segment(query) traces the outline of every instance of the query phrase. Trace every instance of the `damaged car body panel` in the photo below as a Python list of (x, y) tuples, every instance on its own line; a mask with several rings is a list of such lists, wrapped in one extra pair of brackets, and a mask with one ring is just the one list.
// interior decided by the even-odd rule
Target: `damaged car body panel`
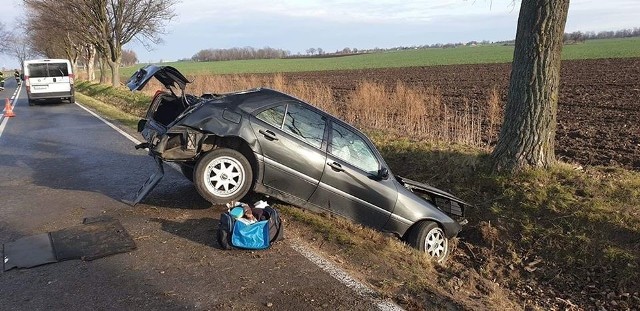
[(142, 67), (127, 83), (131, 90), (139, 90), (154, 76), (168, 89), (156, 92), (144, 119), (140, 120), (138, 127), (146, 141), (135, 148), (147, 148), (156, 162), (156, 171), (142, 186), (130, 204), (138, 204), (149, 194), (164, 174), (163, 162), (175, 162), (180, 166), (183, 174), (192, 181), (201, 196), (215, 205), (241, 199), (250, 191), (265, 194), (289, 203), (316, 211), (326, 211), (395, 235), (440, 261), (448, 255), (448, 239), (455, 237), (462, 228), (465, 207), (469, 204), (450, 194), (428, 185), (393, 175), (379, 152), (365, 134), (346, 123), (296, 98), (274, 90), (264, 88), (221, 94), (188, 95), (184, 91), (189, 81), (173, 67), (153, 66)]

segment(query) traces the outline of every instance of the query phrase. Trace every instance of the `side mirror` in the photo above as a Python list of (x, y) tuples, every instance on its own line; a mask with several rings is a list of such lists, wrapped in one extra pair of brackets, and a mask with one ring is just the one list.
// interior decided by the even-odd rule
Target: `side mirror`
[(146, 125), (147, 120), (146, 119), (143, 119), (139, 120), (137, 127), (137, 131), (140, 132), (142, 132), (144, 129)]
[(384, 180), (388, 178), (389, 178), (389, 172), (387, 168), (386, 167), (382, 167), (382, 168), (378, 170), (377, 178), (380, 180)]

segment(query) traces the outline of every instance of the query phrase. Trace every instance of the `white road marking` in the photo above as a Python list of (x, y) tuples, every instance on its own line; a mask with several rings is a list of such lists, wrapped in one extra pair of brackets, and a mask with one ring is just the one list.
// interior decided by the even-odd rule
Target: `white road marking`
[[(361, 297), (370, 301), (382, 311), (403, 311), (404, 309), (390, 300), (381, 299), (377, 293), (364, 284), (356, 280), (341, 269), (320, 255), (314, 252), (297, 239), (290, 239), (290, 246), (296, 251), (337, 280), (347, 287), (351, 289)], [(108, 121), (82, 105), (75, 101), (77, 105), (91, 114), (136, 144), (142, 143), (135, 138)], [(166, 164), (175, 169), (180, 171), (179, 165), (171, 162)]]
[(381, 299), (377, 293), (364, 284), (354, 279), (344, 271), (329, 261), (313, 251), (296, 239), (290, 239), (291, 243), (290, 242), (291, 247), (310, 261), (315, 264), (330, 275), (355, 292), (361, 297), (373, 302), (381, 311), (399, 311), (404, 309), (390, 300)]
[[(16, 103), (16, 99), (19, 94), (22, 87), (21, 83), (16, 90), (15, 90), (13, 95), (12, 95), (10, 100), (12, 109), (14, 108)], [(9, 118), (4, 116), (4, 112), (0, 118), (0, 120), (2, 120), (0, 124), (0, 138), (2, 135), (4, 130), (9, 119)], [(5, 104), (3, 100), (2, 105), (4, 105)], [(3, 113), (5, 109), (3, 107)]]
[(0, 137), (1, 137), (5, 128), (7, 122), (9, 118), (4, 118), (3, 116), (2, 121), (0, 124)]
[(89, 113), (109, 126), (128, 139), (136, 144), (140, 144), (141, 142), (129, 134), (119, 128), (110, 122), (95, 113), (87, 108), (76, 101), (75, 104), (77, 105)]
[[(122, 130), (118, 127), (112, 123), (95, 113), (81, 104), (76, 100), (75, 104), (91, 114), (92, 115), (106, 124), (131, 141), (136, 144), (136, 145), (142, 143), (139, 140)], [(181, 171), (180, 167), (176, 163), (170, 162), (166, 163), (165, 164), (174, 169), (178, 171)]]

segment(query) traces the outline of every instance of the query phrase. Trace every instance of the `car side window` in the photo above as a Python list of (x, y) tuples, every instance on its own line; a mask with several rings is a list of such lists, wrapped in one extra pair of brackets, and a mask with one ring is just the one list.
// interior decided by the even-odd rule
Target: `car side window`
[(286, 116), (283, 130), (304, 141), (317, 148), (321, 148), (323, 138), (326, 124), (325, 118), (322, 115), (311, 110), (294, 104), (289, 104), (286, 111)]
[(332, 127), (332, 136), (330, 144), (330, 153), (340, 159), (369, 173), (376, 174), (379, 168), (379, 162), (366, 142), (358, 135), (350, 129), (334, 123)]
[(257, 118), (279, 129), (281, 129), (285, 113), (285, 105), (281, 105), (263, 111), (256, 115)]

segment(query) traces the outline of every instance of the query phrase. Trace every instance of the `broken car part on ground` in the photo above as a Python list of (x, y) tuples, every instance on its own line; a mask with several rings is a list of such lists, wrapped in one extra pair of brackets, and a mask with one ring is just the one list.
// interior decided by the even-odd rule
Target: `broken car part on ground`
[(449, 253), (449, 239), (455, 237), (461, 229), (465, 209), (469, 204), (450, 194), (424, 184), (394, 176), (373, 143), (357, 129), (333, 116), (289, 95), (266, 88), (258, 88), (234, 93), (193, 95), (184, 93), (189, 81), (174, 67), (149, 65), (135, 72), (126, 85), (132, 90), (141, 90), (153, 76), (167, 88), (156, 92), (144, 117), (137, 126), (146, 141), (135, 148), (147, 148), (156, 162), (156, 171), (139, 190), (131, 204), (136, 204), (144, 199), (164, 175), (163, 162), (174, 162), (179, 165), (185, 177), (192, 181), (202, 197), (216, 205), (239, 200), (251, 191), (271, 196), (288, 203), (316, 211), (327, 211), (379, 230), (392, 233), (416, 248), (427, 253), (439, 261), (443, 261)]

